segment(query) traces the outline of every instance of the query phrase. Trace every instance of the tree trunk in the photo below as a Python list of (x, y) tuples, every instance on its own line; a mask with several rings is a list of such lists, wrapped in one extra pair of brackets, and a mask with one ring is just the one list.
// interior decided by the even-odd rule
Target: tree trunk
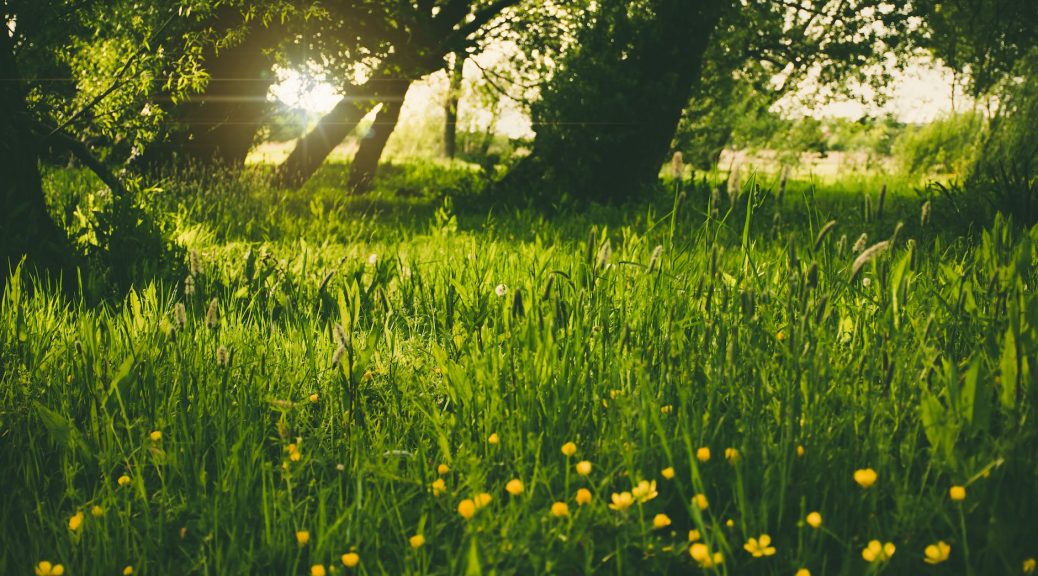
[(398, 123), (406, 91), (405, 87), (405, 94), (398, 99), (393, 99), (384, 101), (368, 133), (361, 139), (359, 148), (353, 160), (350, 171), (348, 186), (351, 192), (357, 194), (369, 191), (373, 182), (381, 156), (390, 136)]
[(77, 259), (66, 235), (51, 218), (46, 207), (38, 164), (39, 158), (36, 139), (32, 131), (32, 122), (25, 102), (25, 89), (19, 75), (12, 49), (12, 38), (4, 31), (0, 36), (0, 79), (0, 155), (6, 167), (0, 186), (0, 205), (4, 206), (0, 214), (0, 287), (6, 284), (7, 274), (26, 256), (31, 267), (71, 276)]
[(386, 79), (374, 78), (354, 90), (355, 94), (343, 98), (330, 112), (320, 119), (317, 125), (311, 132), (300, 138), (289, 157), (279, 166), (277, 180), (280, 185), (293, 188), (301, 186), (314, 174), (334, 148), (340, 144), (357, 126), (366, 114), (380, 101), (402, 100), (411, 82), (410, 80), (392, 78)]
[(593, 26), (578, 35), (582, 50), (576, 51), (546, 90), (541, 104), (534, 109), (534, 124), (539, 126), (531, 155), (507, 181), (522, 185), (533, 181), (554, 200), (564, 195), (579, 201), (625, 201), (656, 180), (681, 115), (700, 76), (702, 61), (711, 35), (728, 0), (706, 0), (698, 3), (685, 0), (650, 0), (647, 10), (632, 18), (624, 3), (603, 3)]
[(445, 108), (444, 153), (447, 158), (452, 159), (456, 156), (456, 146), (458, 107), (462, 87), (464, 63), (466, 59), (463, 52), (456, 52), (454, 58), (452, 69), (448, 71), (449, 79), (449, 85)]

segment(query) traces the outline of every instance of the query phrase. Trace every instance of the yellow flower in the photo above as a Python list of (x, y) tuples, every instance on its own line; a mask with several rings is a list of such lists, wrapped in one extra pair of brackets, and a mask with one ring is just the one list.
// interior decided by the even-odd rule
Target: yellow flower
[(500, 443), (500, 439), (497, 433), (492, 433), (488, 438), (487, 442), (492, 445), (496, 445)]
[(51, 565), (51, 562), (45, 560), (38, 563), (35, 569), (35, 574), (38, 576), (62, 576), (64, 573), (64, 567), (60, 564)]
[(566, 456), (569, 457), (573, 456), (577, 451), (577, 447), (575, 443), (571, 442), (566, 442), (561, 448), (562, 453)]
[(734, 527), (734, 523), (733, 519), (730, 518), (726, 520), (725, 525), (730, 529)]
[(591, 502), (592, 498), (592, 494), (587, 488), (581, 488), (577, 490), (576, 496), (576, 500), (577, 504), (582, 506)]
[(353, 552), (342, 554), (341, 561), (345, 567), (350, 568), (354, 568), (359, 564), (360, 558), (358, 554)]
[(926, 546), (924, 550), (924, 561), (929, 564), (937, 564), (945, 561), (949, 558), (951, 546), (942, 540), (934, 544)]
[(661, 471), (661, 476), (665, 479), (669, 480), (674, 478), (675, 474), (675, 471), (673, 467), (667, 467)]
[(622, 511), (627, 509), (635, 502), (631, 492), (626, 492), (614, 493), (611, 496), (612, 503), (608, 507), (614, 510)]
[(1023, 572), (1026, 574), (1032, 574), (1035, 570), (1038, 563), (1035, 558), (1031, 557), (1023, 560)]
[(91, 509), (91, 515), (96, 518), (100, 518), (104, 515), (105, 511), (102, 507), (98, 505), (94, 505)]
[(739, 451), (735, 448), (730, 447), (725, 449), (725, 458), (729, 463), (733, 465), (737, 463), (740, 459), (740, 455)]
[(798, 445), (796, 449), (796, 453), (798, 457), (803, 457), (805, 452), (805, 449), (803, 445)]
[(664, 414), (669, 414), (673, 411), (673, 406), (668, 404), (669, 405), (665, 405), (661, 406), (661, 413)]
[(771, 537), (767, 534), (763, 534), (756, 538), (749, 538), (744, 546), (745, 550), (750, 553), (753, 557), (758, 558), (764, 556), (771, 556), (776, 553), (776, 549), (771, 546)]
[(463, 499), (458, 505), (457, 510), (460, 515), (467, 520), (473, 517), (476, 511), (476, 507), (474, 501), (470, 499)]
[(891, 558), (895, 551), (895, 545), (890, 542), (884, 544), (877, 540), (871, 540), (868, 544), (862, 551), (862, 558), (868, 562), (873, 563), (883, 562)]
[(700, 447), (696, 453), (696, 457), (699, 461), (704, 463), (709, 461), (711, 457), (711, 452), (709, 447)]
[(966, 497), (966, 491), (965, 487), (961, 486), (952, 486), (949, 490), (949, 495), (952, 501), (963, 501)]
[(784, 341), (786, 338), (786, 334), (781, 330), (779, 330), (776, 334), (776, 339), (780, 342)]
[(704, 544), (698, 542), (691, 545), (689, 549), (690, 556), (703, 568), (711, 568), (723, 563), (723, 557), (720, 552), (715, 553), (711, 555), (708, 547)]
[(661, 529), (671, 525), (671, 520), (666, 514), (660, 513), (653, 518), (653, 527), (656, 529)]
[(438, 496), (441, 494), (446, 492), (447, 490), (444, 480), (442, 478), (438, 478), (430, 484), (430, 487), (434, 496)]
[(311, 403), (317, 403), (319, 400), (319, 396), (317, 393), (313, 393), (308, 398)]
[(655, 498), (658, 494), (656, 487), (656, 480), (651, 481), (643, 480), (631, 489), (631, 495), (640, 503), (644, 503)]
[(159, 442), (162, 438), (162, 432), (159, 430), (155, 430), (149, 434), (149, 438), (154, 442)]
[(701, 539), (701, 535), (699, 530), (693, 529), (688, 531), (688, 542), (696, 542)]
[(131, 482), (131, 480), (129, 476), (124, 474), (117, 479), (117, 484), (122, 487), (128, 486)]
[(558, 501), (553, 503), (551, 507), (551, 514), (556, 517), (563, 517), (568, 516), (569, 510), (568, 505), (564, 502)]
[(297, 544), (301, 547), (307, 545), (310, 540), (310, 535), (309, 531), (302, 530), (295, 533)]
[(856, 470), (853, 475), (854, 480), (863, 488), (869, 488), (877, 481), (877, 473), (871, 468), (862, 469)]
[(424, 536), (420, 534), (417, 534), (409, 538), (409, 544), (413, 549), (417, 549), (421, 547), (425, 544), (425, 540)]
[(131, 576), (134, 572), (133, 566), (131, 565), (127, 565), (123, 570), (122, 572), (123, 576)]
[(289, 459), (293, 462), (298, 462), (301, 458), (301, 454), (296, 443), (290, 443), (287, 448), (289, 452)]
[(807, 524), (813, 528), (819, 528), (822, 524), (823, 520), (821, 515), (817, 512), (812, 512), (807, 515), (806, 520)]
[(692, 499), (693, 504), (697, 506), (701, 510), (706, 510), (709, 506), (709, 502), (705, 494), (695, 494)]
[(811, 574), (809, 570), (805, 568), (800, 568), (795, 574), (795, 576), (811, 576)]
[(586, 476), (590, 474), (592, 470), (592, 465), (590, 461), (584, 460), (577, 463), (575, 467), (577, 474), (582, 476)]
[(505, 488), (508, 493), (514, 496), (517, 496), (523, 493), (524, 489), (524, 486), (521, 480), (517, 479), (512, 479), (507, 483)]
[(79, 511), (69, 519), (68, 524), (69, 529), (74, 532), (80, 528), (84, 518), (84, 515), (82, 511)]
[(438, 465), (437, 469), (437, 473), (440, 475), (446, 475), (449, 471), (449, 467), (446, 463), (442, 463)]
[(492, 496), (488, 493), (483, 492), (477, 495), (474, 500), (475, 505), (477, 509), (483, 508), (489, 504), (492, 500)]
[(324, 566), (320, 564), (313, 564), (310, 571), (311, 576), (326, 576), (326, 570)]

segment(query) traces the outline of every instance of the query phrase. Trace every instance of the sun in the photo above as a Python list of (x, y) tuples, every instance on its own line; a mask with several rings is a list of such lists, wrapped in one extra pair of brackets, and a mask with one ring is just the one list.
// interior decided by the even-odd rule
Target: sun
[(299, 108), (311, 113), (323, 114), (328, 112), (341, 100), (342, 96), (335, 88), (322, 77), (294, 69), (283, 69), (277, 71), (278, 81), (271, 87), (270, 96), (275, 100), (291, 108)]

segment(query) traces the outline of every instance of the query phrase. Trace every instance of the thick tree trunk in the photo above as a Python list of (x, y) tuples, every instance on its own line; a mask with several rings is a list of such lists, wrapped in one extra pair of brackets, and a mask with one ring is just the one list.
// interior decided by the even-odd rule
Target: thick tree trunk
[(447, 158), (452, 159), (456, 156), (456, 147), (458, 108), (462, 85), (464, 64), (466, 59), (464, 52), (457, 52), (454, 56), (453, 67), (448, 71), (449, 79), (449, 87), (445, 107), (444, 153)]
[(388, 79), (372, 79), (363, 85), (352, 90), (353, 94), (342, 99), (330, 112), (320, 119), (316, 127), (298, 141), (291, 154), (279, 168), (277, 179), (282, 186), (291, 187), (298, 187), (305, 183), (317, 170), (334, 148), (340, 144), (357, 126), (366, 114), (379, 102), (401, 101), (411, 83), (410, 80), (392, 78)]
[(74, 269), (76, 259), (66, 234), (54, 222), (47, 211), (38, 164), (37, 144), (25, 100), (25, 92), (12, 51), (12, 40), (6, 32), (0, 33), (0, 91), (0, 156), (5, 167), (0, 186), (0, 244), (0, 287), (6, 284), (7, 273), (16, 266), (22, 257), (26, 257), (33, 268), (69, 275)]
[[(141, 162), (146, 166), (159, 167), (174, 162), (184, 162), (206, 166), (215, 165), (236, 169), (242, 167), (268, 111), (267, 95), (275, 80), (273, 55), (267, 52), (277, 43), (278, 31), (265, 27), (260, 21), (248, 24), (245, 38), (240, 44), (220, 49), (209, 48), (204, 57), (206, 70), (210, 77), (204, 91), (170, 110), (170, 118), (173, 128), (165, 140), (150, 147)], [(241, 25), (242, 16), (237, 9), (225, 8), (216, 25), (228, 28)]]
[(353, 160), (350, 171), (348, 186), (351, 192), (357, 194), (369, 191), (373, 182), (381, 156), (390, 136), (398, 123), (406, 91), (405, 87), (405, 94), (398, 99), (393, 99), (384, 101), (368, 133), (361, 139), (359, 148)]
[(632, 20), (623, 4), (603, 4), (595, 26), (581, 33), (579, 40), (584, 49), (575, 53), (545, 92), (541, 105), (535, 110), (534, 121), (539, 126), (532, 154), (507, 181), (527, 187), (531, 180), (553, 197), (565, 194), (579, 201), (624, 201), (655, 182), (683, 110), (700, 75), (704, 53), (727, 0), (653, 0), (647, 3), (651, 10)]

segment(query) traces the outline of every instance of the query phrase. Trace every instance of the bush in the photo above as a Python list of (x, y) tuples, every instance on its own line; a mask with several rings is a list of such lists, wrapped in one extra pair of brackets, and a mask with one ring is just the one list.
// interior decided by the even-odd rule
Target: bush
[(983, 134), (984, 126), (983, 116), (978, 112), (955, 113), (939, 118), (928, 124), (908, 129), (895, 141), (893, 148), (902, 170), (909, 175), (920, 176), (936, 174), (950, 174), (963, 175), (967, 173), (974, 159), (974, 151)]

